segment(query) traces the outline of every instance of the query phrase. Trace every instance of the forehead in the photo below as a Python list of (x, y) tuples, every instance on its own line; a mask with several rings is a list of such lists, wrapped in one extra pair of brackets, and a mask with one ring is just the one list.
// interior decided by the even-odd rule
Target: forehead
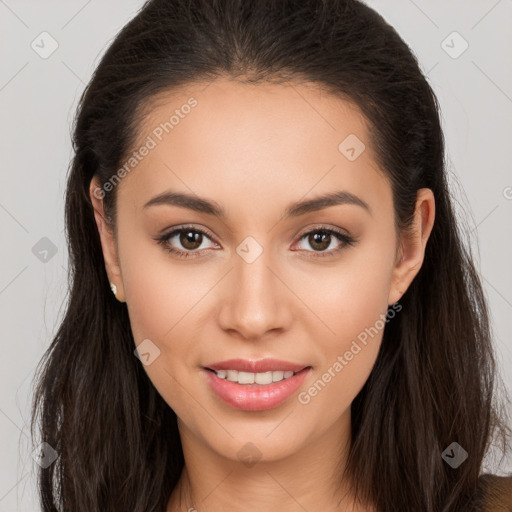
[(170, 188), (212, 197), (218, 195), (231, 200), (242, 199), (258, 203), (258, 198), (272, 198), (280, 202), (297, 199), (307, 194), (341, 187), (366, 197), (386, 193), (387, 181), (376, 165), (366, 119), (355, 104), (328, 93), (314, 84), (245, 84), (228, 80), (219, 80), (209, 83), (195, 84), (160, 94), (148, 102), (137, 132), (136, 152), (144, 146), (150, 147), (121, 182), (119, 193), (140, 206), (157, 193)]

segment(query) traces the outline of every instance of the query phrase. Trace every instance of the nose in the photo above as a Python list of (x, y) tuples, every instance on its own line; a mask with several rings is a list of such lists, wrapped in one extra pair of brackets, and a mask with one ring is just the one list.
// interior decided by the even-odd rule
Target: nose
[(270, 251), (264, 251), (256, 260), (249, 263), (235, 253), (233, 260), (234, 268), (222, 283), (221, 303), (218, 313), (218, 324), (225, 331), (251, 341), (260, 340), (272, 331), (278, 332), (288, 328), (292, 319), (291, 302), (293, 294), (286, 285), (284, 279), (276, 265), (272, 263)]

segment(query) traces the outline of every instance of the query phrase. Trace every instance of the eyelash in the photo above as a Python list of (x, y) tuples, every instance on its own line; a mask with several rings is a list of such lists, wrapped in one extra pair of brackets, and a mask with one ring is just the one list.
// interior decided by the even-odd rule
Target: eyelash
[[(212, 237), (209, 233), (199, 228), (183, 226), (170, 232), (155, 240), (168, 252), (171, 253), (177, 257), (185, 259), (198, 257), (201, 251), (184, 251), (178, 250), (170, 246), (169, 241), (172, 238), (177, 234), (184, 232), (190, 232), (199, 233), (211, 239)], [(335, 256), (348, 246), (352, 246), (357, 240), (335, 229), (322, 226), (304, 233), (300, 236), (299, 241), (313, 233), (321, 233), (334, 235), (339, 241), (344, 243), (337, 249), (326, 251), (305, 251), (308, 252), (313, 252), (312, 257), (318, 257), (322, 258)]]

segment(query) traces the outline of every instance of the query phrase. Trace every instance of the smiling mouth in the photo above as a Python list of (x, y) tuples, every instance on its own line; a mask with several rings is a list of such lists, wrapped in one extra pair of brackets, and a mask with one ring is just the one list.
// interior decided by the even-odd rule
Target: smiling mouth
[(312, 366), (307, 366), (300, 369), (300, 365), (296, 365), (294, 370), (275, 370), (255, 373), (221, 368), (216, 370), (206, 367), (202, 367), (202, 372), (206, 379), (207, 384), (216, 396), (226, 404), (236, 409), (251, 412), (261, 411), (276, 408), (285, 403), (302, 385), (312, 370)]
[(282, 381), (292, 377), (301, 371), (311, 368), (311, 366), (307, 366), (301, 370), (293, 371), (287, 371), (281, 370), (253, 373), (255, 372), (249, 372), (234, 370), (213, 370), (209, 368), (205, 369), (216, 374), (220, 378), (232, 382), (240, 384), (255, 384), (266, 385)]

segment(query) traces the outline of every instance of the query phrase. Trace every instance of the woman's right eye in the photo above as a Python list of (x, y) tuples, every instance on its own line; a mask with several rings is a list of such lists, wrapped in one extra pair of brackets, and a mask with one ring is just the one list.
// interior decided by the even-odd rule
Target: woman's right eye
[[(182, 227), (177, 229), (176, 229), (158, 239), (158, 242), (169, 252), (183, 258), (197, 257), (204, 248), (199, 251), (204, 238), (211, 238), (207, 232), (198, 228)], [(176, 249), (175, 246), (178, 242), (184, 249)], [(172, 239), (176, 240), (171, 244)]]

